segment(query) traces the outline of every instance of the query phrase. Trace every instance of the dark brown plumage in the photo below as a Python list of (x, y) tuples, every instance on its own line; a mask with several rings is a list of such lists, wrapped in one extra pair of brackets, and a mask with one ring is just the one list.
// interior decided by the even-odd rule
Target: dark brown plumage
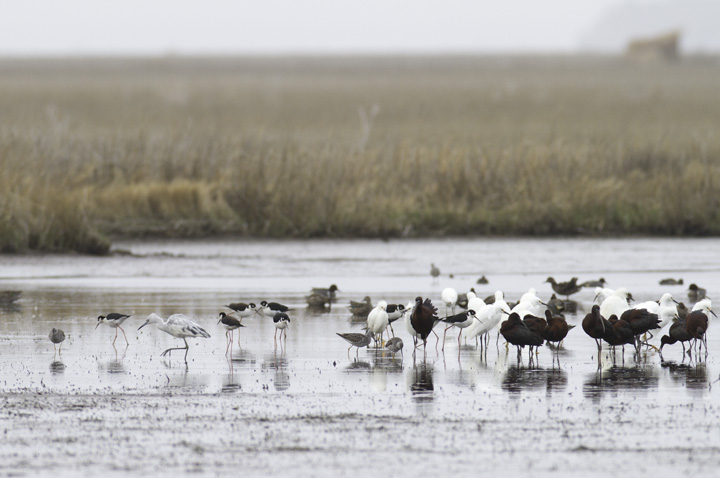
[(602, 338), (610, 345), (614, 347), (615, 346), (629, 344), (634, 344), (635, 340), (635, 336), (630, 325), (626, 320), (618, 319), (616, 315), (612, 315), (608, 320), (612, 327), (606, 331), (606, 335)]
[(559, 344), (566, 337), (568, 333), (574, 326), (568, 325), (564, 317), (553, 315), (549, 309), (545, 313), (547, 325), (543, 333), (543, 338), (548, 342)]
[(689, 313), (686, 318), (686, 329), (688, 333), (693, 341), (693, 348), (695, 347), (698, 339), (705, 344), (707, 354), (707, 346), (705, 334), (708, 327), (708, 317), (703, 311), (697, 310)]
[(434, 307), (430, 299), (428, 298), (423, 302), (422, 297), (418, 296), (415, 301), (415, 306), (411, 315), (410, 323), (412, 327), (423, 342), (424, 349), (426, 346), (427, 338), (432, 331), (435, 325), (439, 319), (437, 315), (437, 308)]
[(660, 350), (661, 352), (664, 345), (671, 345), (680, 342), (683, 348), (683, 354), (686, 354), (684, 343), (693, 339), (693, 336), (688, 332), (686, 320), (682, 319), (679, 319), (674, 321), (669, 330), (667, 335), (662, 336)]
[(598, 350), (598, 355), (601, 352), (602, 346), (601, 340), (604, 339), (608, 329), (612, 327), (608, 321), (600, 315), (600, 306), (596, 304), (592, 308), (591, 312), (585, 316), (582, 322), (582, 327), (586, 334), (595, 339)]
[(579, 292), (582, 288), (577, 283), (578, 277), (573, 277), (570, 281), (558, 283), (556, 281), (553, 277), (548, 277), (545, 282), (551, 283), (552, 288), (557, 294), (566, 296), (566, 298), (575, 293)]
[(517, 347), (518, 359), (521, 359), (521, 350), (526, 345), (531, 347), (535, 346), (539, 346), (543, 344), (544, 340), (542, 336), (530, 330), (517, 313), (513, 312), (508, 319), (501, 323), (500, 333), (505, 339), (509, 343)]
[(652, 313), (645, 309), (629, 309), (622, 313), (620, 319), (625, 321), (629, 324), (635, 338), (635, 345), (636, 351), (639, 355), (640, 347), (640, 336), (651, 331), (652, 330), (660, 328), (660, 320), (657, 314)]

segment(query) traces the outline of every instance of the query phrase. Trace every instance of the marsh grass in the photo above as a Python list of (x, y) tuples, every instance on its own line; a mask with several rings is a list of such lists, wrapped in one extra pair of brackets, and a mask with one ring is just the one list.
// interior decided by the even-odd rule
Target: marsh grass
[(275, 237), (375, 237), (483, 234), (622, 234), (715, 235), (720, 233), (720, 81), (720, 63), (712, 58), (690, 58), (674, 64), (636, 64), (613, 58), (545, 57), (353, 58), (221, 58), (0, 60), (0, 250), (65, 250), (102, 253), (110, 248), (108, 237), (122, 235), (205, 236), (223, 234)]

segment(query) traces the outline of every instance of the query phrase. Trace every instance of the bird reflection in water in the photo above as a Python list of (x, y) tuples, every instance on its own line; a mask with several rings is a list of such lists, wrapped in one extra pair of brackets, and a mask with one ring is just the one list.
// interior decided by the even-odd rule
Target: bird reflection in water
[(690, 364), (667, 361), (662, 361), (660, 367), (667, 369), (670, 377), (675, 383), (682, 384), (688, 389), (699, 390), (706, 390), (712, 385), (708, 383), (707, 369), (705, 363)]
[(282, 353), (275, 353), (266, 355), (263, 368), (268, 369), (274, 369), (274, 377), (273, 382), (274, 388), (278, 391), (286, 391), (290, 386), (290, 377), (287, 371), (288, 361), (283, 349)]
[(502, 389), (512, 394), (516, 394), (524, 391), (537, 390), (546, 390), (548, 395), (558, 392), (562, 392), (566, 389), (568, 381), (566, 372), (558, 368), (545, 369), (537, 367), (510, 366), (504, 376), (501, 385)]
[(54, 374), (61, 374), (65, 372), (66, 366), (62, 361), (52, 361), (50, 365), (50, 372)]
[(412, 372), (412, 381), (410, 388), (414, 400), (418, 402), (431, 401), (434, 399), (433, 370), (431, 366), (428, 366), (426, 362), (422, 362), (421, 364), (413, 367)]
[(597, 399), (607, 392), (615, 392), (623, 390), (647, 390), (657, 388), (659, 380), (656, 367), (650, 366), (621, 367), (614, 365), (604, 370), (599, 370), (588, 377), (584, 384), (583, 391), (585, 397)]

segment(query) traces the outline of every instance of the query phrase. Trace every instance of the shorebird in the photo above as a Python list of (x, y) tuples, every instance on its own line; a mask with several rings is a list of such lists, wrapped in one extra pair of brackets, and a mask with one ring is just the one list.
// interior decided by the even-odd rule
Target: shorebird
[(174, 350), (185, 350), (184, 360), (187, 364), (187, 355), (189, 348), (186, 337), (209, 338), (210, 334), (206, 331), (197, 323), (182, 314), (174, 314), (165, 319), (155, 313), (151, 313), (143, 324), (137, 329), (139, 330), (149, 324), (153, 324), (162, 331), (174, 337), (184, 339), (185, 347), (168, 348), (159, 355), (162, 357)]
[(337, 333), (337, 335), (347, 341), (351, 345), (348, 349), (348, 358), (349, 356), (349, 352), (352, 347), (357, 347), (356, 356), (357, 356), (359, 352), (359, 348), (365, 347), (369, 345), (371, 340), (373, 336), (373, 332), (369, 329), (368, 329), (365, 334), (357, 333)]
[(276, 302), (272, 302), (262, 301), (260, 304), (259, 312), (269, 317), (275, 317), (277, 313), (287, 313), (290, 309), (289, 307), (282, 304)]
[(280, 337), (282, 340), (283, 336), (287, 338), (286, 330), (290, 320), (289, 316), (283, 312), (277, 312), (273, 317), (273, 321), (276, 328), (275, 335), (275, 340), (277, 340), (277, 331), (280, 330)]
[[(652, 330), (661, 328), (659, 326), (660, 319), (657, 314), (649, 312), (647, 309), (642, 309), (635, 308), (624, 311), (618, 319), (626, 321), (629, 324), (635, 338), (635, 345), (636, 351), (639, 355), (641, 341), (640, 336)], [(658, 350), (657, 348), (644, 342), (645, 344)]]
[(115, 337), (113, 341), (113, 346), (117, 338), (117, 329), (121, 330), (126, 341), (126, 344), (129, 345), (127, 338), (124, 331), (121, 326), (124, 321), (130, 317), (130, 315), (128, 315), (117, 313), (110, 313), (106, 316), (100, 315), (97, 319), (98, 321), (96, 325), (95, 330), (100, 324), (105, 324), (112, 328), (116, 329)]
[(542, 336), (530, 330), (526, 324), (522, 321), (518, 313), (514, 312), (510, 314), (507, 320), (503, 321), (501, 327), (500, 332), (508, 343), (516, 346), (517, 350), (518, 360), (521, 360), (521, 349), (525, 346), (539, 346), (543, 344), (544, 340)]
[(360, 301), (355, 301), (351, 300), (348, 307), (351, 312), (354, 316), (361, 317), (367, 317), (367, 316), (373, 308), (370, 297), (366, 296)]
[(440, 275), (440, 271), (438, 267), (436, 267), (434, 263), (431, 263), (431, 267), (430, 274), (432, 277), (434, 281), (436, 281)]
[[(671, 345), (680, 342), (683, 349), (683, 357), (686, 353), (685, 346), (685, 342), (688, 342), (694, 338), (687, 330), (687, 324), (685, 319), (681, 319), (677, 318), (670, 327), (667, 335), (662, 336), (661, 339), (660, 353), (662, 353), (662, 349), (666, 344)], [(688, 349), (687, 354), (690, 355), (690, 349)]]
[(378, 344), (377, 336), (380, 335), (380, 346), (384, 346), (383, 335), (388, 325), (387, 301), (381, 300), (378, 304), (369, 314), (367, 320), (367, 328), (373, 332), (376, 345)]
[(460, 347), (463, 329), (468, 328), (476, 319), (476, 311), (470, 309), (465, 312), (451, 316), (443, 318), (440, 320), (448, 324), (443, 334), (443, 345), (442, 349), (444, 352), (445, 339), (447, 330), (453, 327), (457, 327), (461, 330), (458, 335), (458, 346)]
[(386, 342), (385, 346), (393, 355), (393, 359), (397, 352), (400, 352), (402, 358), (402, 351), (404, 344), (401, 338), (397, 337), (393, 337)]
[(227, 356), (228, 351), (231, 350), (233, 339), (233, 331), (243, 326), (240, 320), (230, 315), (225, 314), (224, 312), (220, 312), (219, 317), (218, 324), (222, 323), (223, 326), (226, 330), (226, 337), (227, 341), (226, 354)]
[(553, 277), (548, 277), (545, 282), (550, 283), (552, 288), (557, 294), (565, 296), (569, 300), (569, 296), (578, 292), (582, 289), (577, 283), (578, 277), (573, 277), (570, 281), (558, 283), (556, 281)]
[(545, 311), (545, 315), (547, 326), (543, 333), (543, 338), (548, 342), (556, 344), (556, 348), (559, 348), (559, 344), (567, 335), (570, 330), (576, 326), (572, 325), (568, 325), (564, 317), (552, 314), (552, 313), (549, 309)]
[(630, 325), (627, 321), (617, 318), (614, 314), (607, 320), (611, 327), (607, 328), (603, 337), (603, 340), (611, 346), (612, 350), (613, 358), (615, 357), (615, 347), (619, 345), (622, 346), (623, 361), (624, 359), (624, 345), (629, 344), (635, 344), (635, 337), (632, 329)]
[(424, 353), (426, 353), (426, 346), (427, 338), (432, 331), (438, 320), (437, 314), (437, 310), (433, 305), (430, 299), (426, 298), (424, 303), (422, 297), (418, 296), (415, 300), (415, 304), (410, 317), (410, 324), (415, 333), (423, 342)]
[(586, 315), (582, 322), (582, 327), (586, 334), (596, 341), (598, 352), (598, 363), (600, 363), (600, 356), (602, 348), (602, 341), (606, 335), (608, 329), (613, 326), (600, 314), (600, 306), (596, 304), (592, 308), (591, 312)]
[(60, 329), (52, 328), (52, 329), (48, 336), (50, 341), (54, 344), (54, 348), (55, 348), (57, 353), (56, 344), (60, 344), (59, 352), (61, 355), (62, 343), (65, 339), (65, 333)]
[(240, 302), (236, 303), (231, 303), (224, 306), (234, 311), (232, 314), (237, 316), (241, 319), (252, 315), (257, 312), (257, 308), (255, 303), (247, 303)]
[(698, 338), (705, 347), (705, 353), (707, 356), (707, 342), (706, 333), (709, 323), (707, 313), (711, 314), (717, 318), (717, 316), (711, 307), (711, 299), (705, 298), (696, 303), (691, 312), (686, 317), (686, 329), (691, 336), (693, 341), (692, 347), (695, 348)]
[(404, 314), (405, 310), (405, 306), (401, 304), (388, 304), (386, 310), (388, 317), (388, 324), (394, 337), (394, 331), (391, 324), (401, 318)]

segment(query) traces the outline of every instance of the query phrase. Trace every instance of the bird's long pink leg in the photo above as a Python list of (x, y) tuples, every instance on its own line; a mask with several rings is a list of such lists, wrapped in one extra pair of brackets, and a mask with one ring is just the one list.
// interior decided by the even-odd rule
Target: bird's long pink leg
[[(122, 332), (126, 341), (126, 344), (129, 345), (129, 341), (128, 341), (125, 333), (123, 329), (121, 328), (123, 327), (118, 327)], [(116, 334), (117, 336), (117, 332), (116, 330)]]

